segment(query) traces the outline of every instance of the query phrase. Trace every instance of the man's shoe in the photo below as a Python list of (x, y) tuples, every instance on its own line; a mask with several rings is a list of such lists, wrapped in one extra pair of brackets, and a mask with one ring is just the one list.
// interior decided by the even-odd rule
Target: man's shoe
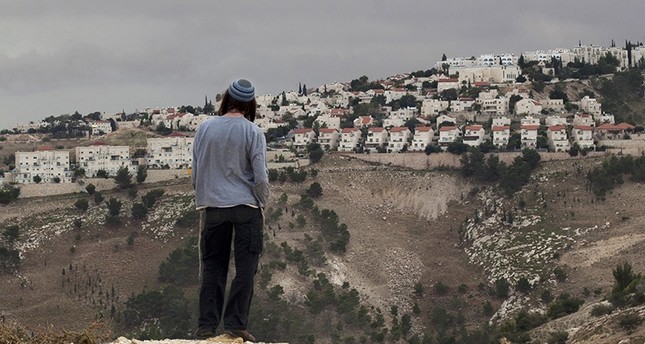
[(223, 332), (233, 337), (238, 337), (242, 338), (245, 342), (256, 342), (256, 338), (252, 335), (246, 330), (241, 330), (237, 329), (239, 330), (226, 330)]
[(195, 337), (200, 339), (204, 339), (208, 338), (215, 337), (215, 333), (213, 329), (212, 328), (204, 327), (200, 327), (196, 330), (195, 335)]

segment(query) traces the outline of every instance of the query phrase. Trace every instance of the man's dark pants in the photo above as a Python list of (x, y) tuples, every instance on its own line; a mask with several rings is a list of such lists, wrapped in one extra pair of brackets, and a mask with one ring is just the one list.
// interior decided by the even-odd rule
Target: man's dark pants
[[(263, 218), (261, 209), (242, 205), (228, 208), (206, 208), (205, 213), (204, 226), (201, 234), (202, 270), (202, 281), (199, 299), (199, 315), (198, 324), (200, 328), (216, 328), (222, 319), (222, 311), (224, 311), (223, 325), (226, 330), (239, 330), (247, 328), (250, 306), (253, 294), (254, 276), (257, 270), (258, 263), (263, 244)], [(235, 274), (226, 304), (224, 300), (232, 240), (234, 246)]]

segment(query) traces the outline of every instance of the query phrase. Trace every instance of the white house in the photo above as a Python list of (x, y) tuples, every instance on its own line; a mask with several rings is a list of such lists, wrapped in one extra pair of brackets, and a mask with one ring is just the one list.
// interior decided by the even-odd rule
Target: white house
[(595, 122), (593, 117), (589, 114), (583, 114), (575, 114), (572, 123), (575, 126), (588, 126), (595, 127)]
[(299, 129), (294, 129), (293, 133), (292, 142), (292, 146), (298, 149), (305, 149), (309, 144), (313, 143), (316, 138), (316, 134), (312, 128), (297, 128)]
[(477, 147), (484, 142), (485, 132), (482, 125), (471, 125), (464, 128), (463, 139), (463, 143), (464, 143), (470, 146)]
[(187, 137), (178, 133), (174, 133), (166, 137), (160, 138), (147, 138), (147, 158), (148, 166), (155, 168), (166, 168), (179, 169), (192, 167), (192, 153), (194, 137)]
[(500, 126), (494, 126), (491, 128), (492, 134), (492, 141), (495, 146), (499, 148), (507, 147), (510, 137), (510, 126), (506, 125)]
[(533, 117), (529, 115), (520, 120), (522, 126), (529, 125), (535, 125), (539, 126), (540, 125), (540, 121), (539, 118), (537, 118)]
[(338, 146), (339, 137), (339, 133), (337, 129), (333, 128), (319, 128), (318, 142), (322, 147), (323, 149), (328, 150), (335, 150)]
[(598, 117), (602, 115), (602, 105), (595, 98), (591, 98), (588, 96), (584, 96), (579, 102), (579, 106), (580, 110), (586, 113), (591, 114), (593, 118), (594, 118)]
[(373, 151), (377, 151), (377, 149), (385, 146), (388, 142), (388, 132), (382, 127), (370, 127), (368, 129), (367, 136), (365, 142), (365, 146), (366, 150)]
[(574, 141), (583, 149), (590, 148), (594, 148), (593, 131), (593, 126), (575, 125), (572, 130), (572, 136)]
[(360, 116), (354, 120), (353, 124), (355, 128), (359, 128), (372, 126), (374, 123), (374, 118), (371, 116)]
[(15, 153), (15, 169), (12, 173), (7, 173), (7, 180), (22, 184), (26, 184), (33, 183), (36, 176), (40, 177), (41, 182), (48, 183), (56, 182), (56, 177), (60, 183), (71, 183), (72, 177), (72, 173), (70, 169), (70, 150), (56, 150), (52, 147), (44, 146), (46, 147), (38, 147), (34, 152), (21, 152), (19, 151)]
[(507, 113), (508, 109), (509, 99), (505, 97), (493, 98), (482, 98), (480, 93), (480, 97), (475, 102), (481, 106), (480, 110), (481, 113), (491, 115), (503, 115)]
[(547, 128), (546, 135), (547, 133), (547, 141), (549, 146), (552, 151), (559, 152), (568, 151), (570, 148), (570, 146), (565, 126), (552, 126)]
[(556, 111), (562, 111), (564, 110), (564, 106), (563, 99), (554, 99), (546, 98), (548, 99), (541, 100), (540, 103), (541, 104), (543, 109), (550, 109)]
[(457, 120), (456, 118), (446, 115), (441, 115), (436, 118), (436, 123), (438, 127), (443, 123), (446, 122), (456, 124)]
[(336, 129), (340, 129), (341, 117), (335, 116), (333, 116), (329, 113), (325, 113), (317, 117), (315, 121), (318, 122), (320, 127), (324, 127)]
[(361, 133), (360, 129), (356, 128), (343, 128), (341, 131), (340, 142), (338, 148), (339, 151), (348, 152), (352, 152), (358, 146), (361, 137)]
[(554, 115), (553, 116), (549, 116), (545, 118), (545, 124), (548, 126), (563, 125), (567, 125), (567, 121), (566, 117), (562, 117)]
[(502, 116), (498, 116), (492, 119), (492, 126), (510, 126), (511, 124), (511, 119), (508, 117)]
[(475, 99), (465, 97), (461, 97), (458, 99), (450, 102), (450, 110), (454, 112), (471, 111), (472, 108), (475, 103)]
[(521, 135), (521, 147), (526, 148), (537, 149), (537, 139), (538, 135), (539, 125), (529, 124), (521, 125), (520, 133)]
[(199, 115), (193, 116), (187, 127), (192, 131), (196, 131), (197, 127), (202, 123), (210, 118), (214, 117), (205, 114), (201, 114)]
[(409, 149), (411, 151), (424, 151), (427, 145), (431, 144), (434, 134), (434, 130), (430, 126), (426, 127), (414, 127), (415, 133), (411, 145)]
[(517, 101), (515, 105), (515, 113), (522, 115), (528, 114), (529, 115), (537, 115), (541, 113), (542, 109), (542, 105), (537, 101), (533, 99), (522, 99)]
[(389, 130), (388, 147), (388, 152), (400, 152), (405, 148), (403, 147), (408, 147), (411, 134), (410, 129), (404, 126), (399, 127), (394, 127)]
[(446, 110), (450, 106), (450, 102), (446, 100), (430, 99), (424, 99), (422, 102), (421, 111), (421, 115), (427, 117), (431, 116), (436, 115), (440, 112)]
[(96, 143), (89, 146), (80, 146), (75, 148), (75, 155), (77, 167), (84, 168), (86, 177), (95, 177), (99, 170), (105, 170), (109, 176), (115, 176), (117, 172), (121, 167), (125, 167), (130, 170), (132, 167), (130, 156), (130, 150), (129, 146), (112, 146), (101, 143)]
[(94, 135), (100, 135), (107, 134), (112, 132), (112, 126), (110, 121), (94, 121), (90, 123), (91, 130), (91, 134)]
[(445, 90), (450, 89), (454, 89), (459, 90), (460, 88), (460, 83), (459, 79), (455, 78), (445, 78), (443, 79), (439, 79), (437, 85), (437, 92), (440, 93)]
[(442, 147), (446, 147), (451, 143), (455, 141), (461, 134), (461, 133), (458, 127), (454, 126), (444, 126), (439, 129), (439, 139), (438, 144)]

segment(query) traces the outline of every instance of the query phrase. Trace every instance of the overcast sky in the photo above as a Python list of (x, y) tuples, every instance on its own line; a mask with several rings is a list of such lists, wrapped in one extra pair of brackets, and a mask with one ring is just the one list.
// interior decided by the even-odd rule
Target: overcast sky
[(11, 128), (17, 123), (78, 111), (84, 115), (96, 111), (112, 113), (123, 110), (129, 113), (149, 107), (190, 105), (203, 106), (204, 96), (213, 97), (236, 78), (245, 77), (255, 83), (258, 94), (272, 94), (297, 89), (299, 81), (313, 88), (332, 81), (350, 81), (365, 74), (372, 80), (398, 73), (430, 69), (444, 52), (448, 57), (479, 55), (486, 53), (519, 53), (529, 50), (574, 47), (578, 42), (608, 46), (613, 38), (621, 47), (625, 40), (645, 41), (643, 21), (645, 0), (557, 0), (529, 1), (521, 0), (455, 1), (408, 0), (388, 1), (373, 0), (313, 1), (299, 0), (229, 1), (148, 1), (62, 0), (58, 1), (0, 0), (0, 128)]

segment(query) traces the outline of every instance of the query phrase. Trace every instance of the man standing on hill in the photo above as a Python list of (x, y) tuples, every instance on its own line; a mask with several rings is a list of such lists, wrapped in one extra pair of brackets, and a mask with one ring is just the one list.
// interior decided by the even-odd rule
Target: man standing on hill
[[(255, 338), (247, 331), (250, 305), (252, 300), (254, 279), (263, 245), (263, 209), (268, 199), (269, 189), (266, 161), (266, 141), (261, 129), (253, 123), (256, 112), (255, 88), (248, 80), (240, 79), (232, 83), (223, 96), (218, 116), (208, 120), (200, 125), (196, 133), (193, 149), (192, 181), (195, 191), (197, 209), (203, 210), (200, 223), (200, 258), (202, 281), (199, 299), (199, 313), (197, 337), (206, 338), (214, 336), (215, 330), (222, 319), (226, 334), (254, 342)], [(224, 300), (232, 241), (234, 246), (235, 274), (226, 304)]]

